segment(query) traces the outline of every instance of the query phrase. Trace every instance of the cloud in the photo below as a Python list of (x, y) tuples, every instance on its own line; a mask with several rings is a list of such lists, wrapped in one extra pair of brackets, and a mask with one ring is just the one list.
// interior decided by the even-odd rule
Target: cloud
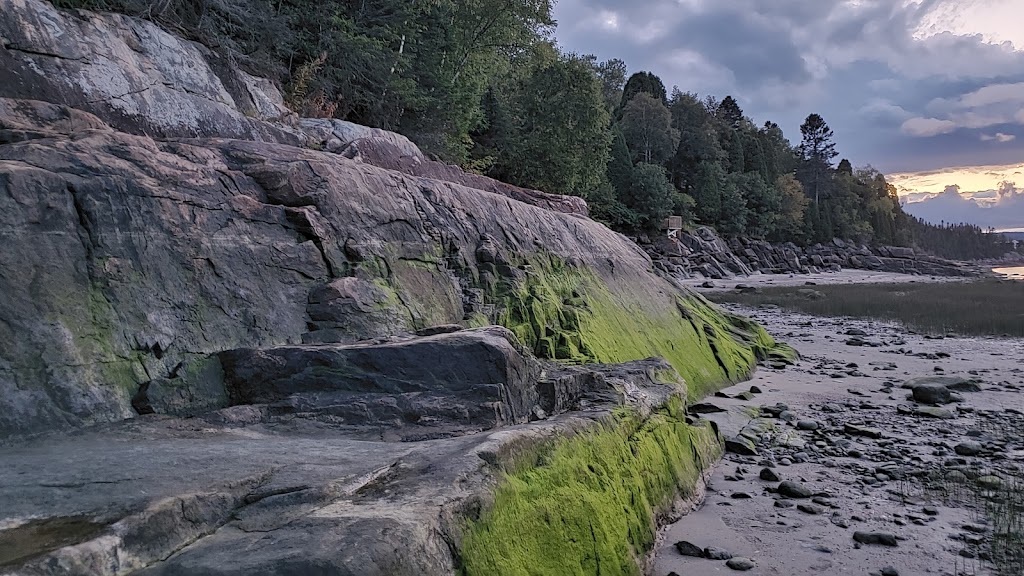
[(915, 137), (928, 137), (951, 133), (957, 129), (957, 124), (951, 121), (932, 118), (915, 117), (904, 122), (901, 126), (901, 131), (905, 134)]
[(856, 164), (871, 163), (886, 171), (913, 171), (952, 165), (1019, 161), (1024, 155), (1024, 138), (1016, 137), (996, 148), (978, 145), (981, 132), (1024, 137), (1024, 51), (1005, 41), (1020, 28), (986, 16), (998, 8), (1000, 14), (1019, 13), (1019, 0), (813, 0), (633, 0), (560, 0), (555, 7), (558, 42), (571, 51), (595, 54), (599, 59), (622, 58), (633, 72), (647, 69), (661, 76), (667, 86), (722, 97), (730, 93), (758, 124), (770, 119), (780, 124), (791, 139), (799, 138), (798, 126), (810, 112), (820, 113), (834, 130), (840, 153)]
[(990, 141), (994, 141), (1000, 143), (1006, 143), (1014, 141), (1016, 139), (1016, 135), (1010, 134), (1006, 134), (998, 131), (995, 135), (982, 134), (980, 137), (981, 140), (986, 142)]
[(907, 212), (933, 223), (946, 222), (954, 223), (965, 222), (987, 228), (1024, 228), (1024, 190), (1017, 186), (1016, 182), (1024, 182), (1024, 163), (1002, 166), (984, 166), (907, 174), (894, 174), (887, 179), (899, 189), (901, 203)]
[(1005, 183), (999, 190), (989, 190), (973, 192), (961, 192), (957, 186), (950, 186), (943, 193), (929, 197), (921, 201), (905, 203), (904, 208), (908, 213), (933, 223), (967, 223), (986, 228), (1004, 229), (1024, 227), (1024, 196), (1013, 183)]

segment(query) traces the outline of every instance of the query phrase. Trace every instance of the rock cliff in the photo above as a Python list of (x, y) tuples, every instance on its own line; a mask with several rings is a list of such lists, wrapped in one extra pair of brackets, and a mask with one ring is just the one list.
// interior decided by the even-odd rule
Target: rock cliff
[[(490, 573), (506, 552), (506, 531), (520, 520), (536, 539), (519, 541), (510, 570), (532, 557), (559, 573), (561, 558), (543, 556), (552, 543), (593, 539), (597, 562), (637, 570), (660, 516), (669, 513), (677, 496), (695, 491), (702, 469), (721, 449), (713, 428), (684, 414), (684, 401), (745, 377), (774, 344), (760, 326), (723, 312), (655, 271), (649, 256), (631, 241), (588, 219), (583, 201), (509, 186), (428, 159), (402, 136), (340, 122), (291, 118), (271, 84), (227, 67), (214, 53), (140, 20), (114, 15), (60, 11), (39, 0), (3, 0), (0, 14), (0, 439), (0, 536), (0, 572), (15, 574), (413, 574)], [(588, 483), (578, 474), (581, 454), (589, 455), (610, 483)], [(562, 523), (542, 522), (553, 494), (562, 502)]]

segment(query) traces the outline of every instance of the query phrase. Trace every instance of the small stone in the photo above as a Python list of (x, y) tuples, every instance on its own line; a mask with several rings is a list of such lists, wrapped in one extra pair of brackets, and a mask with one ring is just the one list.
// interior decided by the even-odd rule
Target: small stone
[(891, 567), (886, 567), (881, 570), (881, 576), (899, 576), (898, 570), (890, 566)]
[(752, 385), (749, 390), (751, 393), (756, 394), (760, 394), (763, 392), (762, 389), (755, 385)]
[(870, 545), (880, 545), (892, 547), (899, 546), (895, 535), (889, 533), (873, 532), (864, 532), (858, 531), (854, 533), (853, 538), (858, 543)]
[(817, 430), (820, 426), (818, 422), (813, 420), (800, 420), (797, 424), (797, 429), (805, 431), (812, 431)]
[(939, 407), (918, 407), (912, 412), (916, 415), (926, 417), (941, 419), (952, 419), (955, 417), (953, 413), (946, 409)]
[(845, 529), (849, 528), (850, 525), (848, 521), (840, 516), (834, 514), (830, 521), (835, 526)]
[(954, 451), (961, 456), (976, 456), (984, 449), (980, 443), (973, 441), (967, 441), (962, 443), (961, 443), (954, 447)]
[(947, 404), (951, 402), (952, 398), (950, 390), (941, 384), (935, 383), (926, 383), (915, 386), (912, 390), (913, 399), (920, 403), (936, 405), (937, 404)]
[(976, 484), (983, 489), (992, 490), (997, 490), (1002, 486), (1003, 480), (996, 476), (989, 475), (980, 477), (975, 480)]
[(807, 514), (814, 515), (819, 515), (824, 512), (824, 508), (820, 506), (814, 504), (802, 503), (797, 506), (797, 509)]
[(759, 476), (761, 480), (772, 482), (777, 482), (781, 480), (777, 473), (771, 469), (766, 467), (761, 470)]
[(734, 557), (732, 554), (726, 550), (714, 547), (706, 547), (703, 551), (705, 558), (712, 560), (728, 560)]
[(844, 424), (844, 432), (851, 435), (865, 437), (873, 439), (879, 439), (883, 437), (883, 434), (878, 430), (846, 423), (848, 424)]
[(726, 451), (732, 453), (744, 456), (757, 456), (757, 450), (752, 440), (739, 436), (725, 438), (725, 445)]
[(813, 494), (813, 492), (805, 486), (799, 483), (791, 481), (784, 481), (778, 486), (777, 491), (780, 495), (792, 498), (810, 498)]
[(679, 541), (674, 545), (678, 553), (685, 556), (701, 558), (705, 558), (705, 552), (699, 547), (687, 541)]
[(736, 492), (731, 495), (732, 500), (733, 499), (750, 499), (752, 498), (751, 494), (744, 492)]
[(727, 561), (726, 566), (733, 570), (740, 571), (747, 571), (752, 569), (756, 566), (753, 561), (744, 557), (735, 557)]
[(709, 414), (726, 412), (727, 410), (711, 403), (701, 402), (702, 403), (697, 403), (690, 406), (687, 411), (693, 414)]

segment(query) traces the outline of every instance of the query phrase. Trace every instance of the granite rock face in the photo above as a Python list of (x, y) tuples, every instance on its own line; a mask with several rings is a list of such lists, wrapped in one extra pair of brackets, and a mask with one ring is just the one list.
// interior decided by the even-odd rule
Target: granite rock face
[(140, 20), (117, 15), (59, 11), (39, 0), (9, 0), (0, 5), (0, 433), (0, 575), (454, 574), (459, 568), (462, 531), (479, 517), (517, 455), (569, 438), (583, 450), (603, 449), (592, 437), (613, 431), (647, 442), (665, 438), (680, 450), (662, 473), (678, 465), (699, 470), (720, 449), (712, 427), (684, 413), (689, 383), (697, 393), (746, 376), (775, 343), (752, 321), (727, 314), (653, 269), (651, 258), (632, 241), (587, 218), (584, 200), (517, 188), (432, 160), (399, 135), (340, 122), (294, 119), (271, 84), (233, 69), (208, 50)]
[(0, 10), (0, 97), (41, 100), (90, 112), (117, 129), (156, 136), (223, 136), (299, 144), (299, 133), (280, 123), (295, 116), (282, 103), (274, 84), (221, 62), (210, 49), (177, 37), (144, 20), (115, 14), (84, 12), (64, 12), (41, 0), (5, 0)]
[(225, 370), (227, 394), (232, 404), (268, 404), (277, 413), (298, 413), (349, 425), (379, 425), (386, 422), (399, 428), (403, 423), (453, 427), (472, 430), (488, 429), (528, 421), (538, 403), (536, 385), (542, 371), (539, 363), (521, 349), (512, 333), (498, 326), (375, 345), (310, 345), (224, 351), (218, 355)]
[[(23, 434), (120, 420), (142, 414), (194, 415), (230, 405), (219, 352), (233, 349), (357, 342), (398, 337), (435, 326), (504, 324), (541, 357), (616, 363), (675, 352), (674, 366), (713, 382), (741, 377), (753, 362), (751, 343), (736, 341), (736, 326), (689, 293), (655, 274), (648, 256), (631, 241), (586, 218), (584, 201), (515, 188), (426, 158), (403, 136), (343, 123), (316, 121), (271, 124), (281, 96), (261, 82), (248, 82), (259, 105), (243, 105), (208, 52), (141, 21), (121, 16), (63, 12), (36, 0), (17, 0), (2, 4), (3, 69), (0, 87), (0, 227), (5, 243), (0, 265), (0, 433)], [(622, 320), (635, 321), (645, 337), (636, 340), (621, 330)], [(686, 353), (668, 339), (683, 331), (692, 343)], [(331, 139), (335, 152), (293, 146), (300, 141), (318, 145)], [(108, 84), (86, 82), (95, 75), (109, 79)], [(126, 92), (117, 94), (110, 83), (126, 84)], [(681, 298), (705, 312), (683, 309)]]

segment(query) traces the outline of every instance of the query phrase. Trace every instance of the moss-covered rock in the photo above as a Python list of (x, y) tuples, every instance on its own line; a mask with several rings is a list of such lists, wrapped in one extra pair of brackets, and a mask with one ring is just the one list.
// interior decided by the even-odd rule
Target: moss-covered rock
[(705, 467), (720, 456), (720, 443), (710, 426), (693, 426), (686, 424), (682, 398), (678, 397), (648, 416), (626, 409), (587, 430), (511, 457), (492, 503), (466, 531), (461, 552), (463, 574), (467, 576), (500, 574), (509, 576), (544, 575), (640, 574), (644, 555), (654, 544), (658, 517), (669, 511), (679, 495), (693, 493)]
[(656, 300), (644, 299), (644, 293), (613, 289), (599, 276), (585, 267), (571, 266), (551, 255), (532, 258), (522, 280), (503, 283), (491, 291), (498, 307), (495, 320), (513, 331), (538, 357), (580, 363), (617, 363), (657, 356), (667, 359), (688, 382), (691, 398), (700, 398), (721, 386), (747, 378), (757, 361), (777, 349), (774, 340), (759, 326), (750, 320), (725, 312), (695, 293), (681, 291), (669, 299), (676, 306), (667, 306)]

